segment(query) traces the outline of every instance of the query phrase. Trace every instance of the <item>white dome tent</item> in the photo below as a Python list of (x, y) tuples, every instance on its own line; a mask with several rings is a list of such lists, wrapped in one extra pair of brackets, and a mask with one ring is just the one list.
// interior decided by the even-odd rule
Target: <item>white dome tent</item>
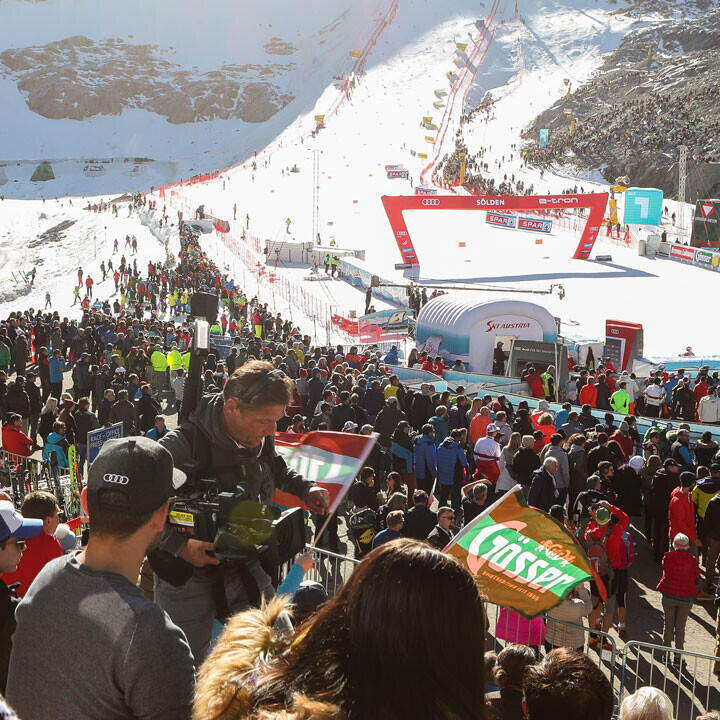
[(471, 303), (456, 299), (448, 295), (443, 295), (429, 301), (421, 310), (418, 317), (416, 334), (418, 350), (427, 350), (432, 356), (441, 355), (449, 365), (458, 359), (465, 363), (469, 371), (479, 373), (490, 373), (492, 369), (493, 349), (498, 341), (503, 341), (505, 351), (509, 349), (510, 339), (546, 342), (556, 342), (558, 338), (556, 321), (549, 311), (534, 303), (512, 300), (491, 301), (482, 303)]

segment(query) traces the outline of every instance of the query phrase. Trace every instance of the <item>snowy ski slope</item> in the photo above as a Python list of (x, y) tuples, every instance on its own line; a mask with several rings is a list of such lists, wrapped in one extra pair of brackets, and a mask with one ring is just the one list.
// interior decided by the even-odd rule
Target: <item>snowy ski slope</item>
[[(493, 171), (498, 181), (511, 172), (541, 192), (559, 192), (570, 186), (607, 190), (605, 183), (563, 175), (561, 170), (541, 178), (535, 170), (522, 168), (510, 146), (519, 142), (522, 128), (566, 91), (566, 77), (577, 87), (600, 65), (602, 54), (616, 47), (632, 23), (627, 17), (613, 13), (617, 5), (576, 0), (519, 3), (519, 18), (511, 0), (480, 3), (460, 0), (449, 6), (424, 0), (399, 0), (395, 16), (369, 52), (365, 75), (338, 108), (338, 88), (329, 84), (257, 157), (256, 170), (246, 161), (212, 182), (169, 189), (165, 198), (172, 211), (204, 204), (213, 214), (230, 219), (235, 235), (241, 222), (232, 223), (232, 206), (237, 203), (239, 219), (250, 215), (250, 232), (262, 239), (312, 241), (312, 157), (316, 149), (320, 158), (320, 232), (324, 245), (334, 238), (338, 246), (365, 249), (366, 267), (388, 279), (404, 280), (393, 267), (400, 257), (380, 201), (382, 194), (412, 194), (410, 181), (385, 177), (384, 164), (405, 164), (415, 185), (425, 169), (427, 183), (432, 176), (432, 160), (452, 151), (464, 100), (476, 105), (489, 90), (495, 100), (493, 117), (466, 125), (463, 132), (471, 152), (486, 147), (485, 162), (505, 158)], [(638, 257), (635, 247), (626, 248), (600, 238), (595, 251), (612, 253), (612, 264), (570, 260), (577, 238), (558, 226), (537, 245), (533, 234), (488, 227), (483, 213), (406, 213), (408, 226), (419, 254), (421, 278), (476, 284), (542, 289), (561, 282), (567, 294), (562, 301), (555, 295), (534, 297), (562, 320), (566, 334), (602, 338), (606, 317), (643, 322), (647, 356), (672, 354), (691, 344), (697, 353), (711, 354), (717, 350), (699, 315), (686, 310), (691, 296), (710, 297), (719, 279), (714, 273), (666, 261)], [(280, 267), (276, 269), (338, 309), (363, 310), (363, 294), (342, 282), (305, 282), (306, 269)], [(315, 116), (337, 107), (316, 139), (310, 138)], [(433, 108), (441, 88), (460, 99), (452, 107)], [(457, 43), (467, 43), (466, 57), (473, 67), (457, 67)], [(354, 31), (367, 40), (375, 30), (374, 19)], [(429, 114), (438, 126), (438, 133), (429, 133), (420, 123)], [(226, 251), (211, 242), (219, 262), (230, 265)], [(473, 296), (482, 301), (508, 295), (474, 292)], [(459, 86), (452, 89), (447, 72), (457, 73)], [(246, 268), (249, 291), (255, 292), (250, 268)], [(290, 235), (285, 232), (285, 218), (292, 218)], [(387, 1), (378, 11), (378, 17), (391, 6)], [(424, 139), (430, 134), (440, 138), (431, 144)], [(300, 172), (288, 172), (296, 164)]]

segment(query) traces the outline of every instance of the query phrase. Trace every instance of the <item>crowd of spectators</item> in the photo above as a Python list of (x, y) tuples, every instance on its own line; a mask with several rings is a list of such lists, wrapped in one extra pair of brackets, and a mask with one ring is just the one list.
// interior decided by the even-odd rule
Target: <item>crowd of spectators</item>
[(571, 136), (569, 128), (552, 131), (547, 147), (534, 144), (523, 150), (526, 164), (544, 167), (566, 161), (568, 150), (592, 166), (603, 164), (611, 157), (615, 159), (633, 157), (637, 159), (656, 158), (659, 152), (673, 159), (680, 145), (687, 145), (694, 160), (709, 163), (720, 162), (720, 147), (717, 142), (720, 126), (716, 116), (720, 92), (716, 86), (694, 91), (673, 93), (654, 91), (621, 103), (607, 104), (597, 111), (579, 119)]

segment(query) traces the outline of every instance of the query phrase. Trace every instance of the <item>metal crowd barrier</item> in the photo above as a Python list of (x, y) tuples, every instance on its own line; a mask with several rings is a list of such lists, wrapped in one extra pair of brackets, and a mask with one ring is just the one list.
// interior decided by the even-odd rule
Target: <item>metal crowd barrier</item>
[(307, 544), (306, 551), (312, 555), (314, 566), (306, 576), (307, 580), (313, 580), (323, 585), (330, 597), (334, 596), (360, 561), (349, 557), (311, 546)]
[(60, 468), (56, 478), (42, 461), (32, 457), (19, 455), (0, 449), (0, 486), (7, 491), (19, 506), (26, 493), (35, 489), (48, 491), (55, 494), (61, 506), (68, 511), (71, 507), (79, 512), (79, 497), (75, 497), (72, 490), (69, 472), (67, 468)]
[(619, 700), (643, 686), (652, 686), (660, 689), (668, 695), (672, 702), (675, 717), (684, 720), (694, 720), (698, 716), (720, 706), (720, 687), (713, 675), (715, 664), (720, 662), (720, 657), (685, 650), (681, 650), (639, 641), (628, 641), (623, 649)]

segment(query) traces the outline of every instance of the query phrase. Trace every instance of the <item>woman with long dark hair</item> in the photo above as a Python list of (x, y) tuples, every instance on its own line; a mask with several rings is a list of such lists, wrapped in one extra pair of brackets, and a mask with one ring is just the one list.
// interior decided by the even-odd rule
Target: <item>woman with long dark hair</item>
[(199, 671), (194, 710), (195, 720), (250, 720), (305, 717), (347, 720), (427, 718), (441, 720), (484, 720), (484, 669), (485, 621), (482, 600), (472, 576), (455, 559), (415, 540), (401, 539), (381, 545), (359, 564), (336, 596), (290, 638), (276, 636), (271, 625), (284, 609), (284, 602), (275, 599), (265, 610), (250, 610), (231, 619), (210, 655)]

